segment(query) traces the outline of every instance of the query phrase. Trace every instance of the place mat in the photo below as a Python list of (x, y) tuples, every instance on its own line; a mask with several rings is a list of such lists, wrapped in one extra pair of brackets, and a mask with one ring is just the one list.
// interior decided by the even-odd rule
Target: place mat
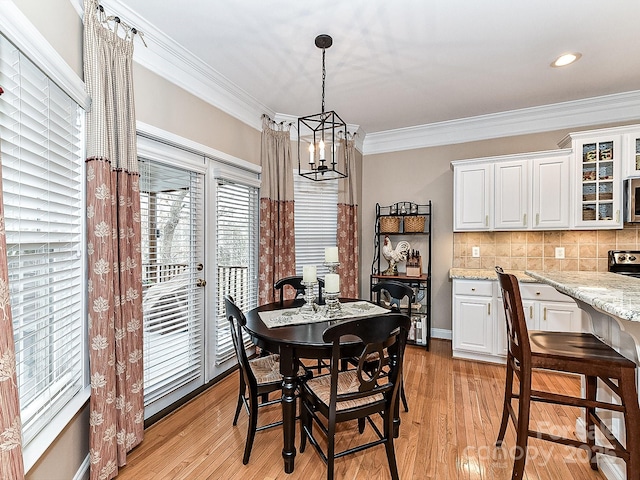
[(337, 320), (347, 318), (360, 317), (388, 313), (389, 310), (366, 301), (341, 303), (342, 314), (336, 317), (329, 318), (325, 314), (326, 310), (326, 306), (318, 306), (318, 310), (312, 314), (300, 314), (300, 307), (287, 309), (266, 311), (259, 312), (259, 316), (268, 328), (273, 328), (278, 327), (321, 322), (329, 320)]

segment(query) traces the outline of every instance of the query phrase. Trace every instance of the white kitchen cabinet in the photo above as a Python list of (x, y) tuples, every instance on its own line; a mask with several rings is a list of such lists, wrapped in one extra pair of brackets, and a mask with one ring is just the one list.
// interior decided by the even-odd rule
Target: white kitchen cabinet
[(488, 163), (471, 163), (454, 168), (454, 231), (488, 230), (490, 224), (489, 211), (491, 203), (491, 195), (493, 166)]
[[(506, 323), (501, 292), (497, 281), (453, 279), (453, 357), (487, 361), (497, 363), (503, 363), (507, 354), (507, 344)], [(573, 299), (560, 293), (551, 286), (537, 283), (524, 282), (519, 284), (528, 330), (567, 331), (583, 331), (582, 311)]]
[(570, 163), (571, 157), (569, 153), (563, 152), (533, 159), (532, 171), (532, 229), (565, 229), (570, 227)]
[(495, 181), (494, 198), (494, 220), (493, 225), (494, 229), (507, 230), (518, 230), (528, 228), (530, 206), (529, 193), (529, 177), (530, 163), (521, 159), (520, 161), (498, 162), (494, 163), (494, 177)]
[(622, 183), (621, 160), (623, 155), (622, 142), (623, 135), (620, 131), (611, 129), (576, 133), (569, 134), (563, 141), (564, 145), (570, 142), (573, 152), (573, 174), (575, 178), (574, 205), (574, 227), (579, 228), (597, 229), (602, 228), (611, 229), (623, 227), (622, 202)]
[(580, 331), (582, 327), (582, 312), (578, 306), (574, 303), (546, 302), (539, 302), (538, 306), (539, 320), (539, 329), (547, 331)]
[(503, 230), (566, 229), (570, 227), (570, 150), (554, 150), (513, 155), (452, 162), (454, 173), (454, 231), (485, 230)]
[(471, 354), (492, 355), (494, 348), (494, 318), (492, 313), (493, 299), (493, 288), (491, 282), (487, 282), (468, 280), (454, 280), (453, 329), (453, 350), (467, 352)]

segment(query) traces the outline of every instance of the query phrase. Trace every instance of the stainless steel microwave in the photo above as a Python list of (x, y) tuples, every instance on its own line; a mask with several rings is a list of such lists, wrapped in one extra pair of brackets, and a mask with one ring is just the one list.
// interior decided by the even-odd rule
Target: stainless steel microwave
[(624, 200), (625, 222), (640, 223), (640, 178), (632, 178), (624, 181)]

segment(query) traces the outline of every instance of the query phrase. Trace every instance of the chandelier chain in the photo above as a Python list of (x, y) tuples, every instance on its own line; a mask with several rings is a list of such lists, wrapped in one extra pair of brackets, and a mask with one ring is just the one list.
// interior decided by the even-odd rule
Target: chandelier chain
[(326, 77), (325, 58), (325, 53), (326, 49), (324, 47), (322, 50), (322, 102), (321, 111), (323, 115), (325, 111), (325, 81)]

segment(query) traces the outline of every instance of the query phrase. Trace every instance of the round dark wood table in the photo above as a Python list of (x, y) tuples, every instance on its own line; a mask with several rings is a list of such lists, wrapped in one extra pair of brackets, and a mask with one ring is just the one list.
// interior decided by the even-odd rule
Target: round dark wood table
[[(245, 314), (247, 322), (246, 329), (257, 346), (272, 353), (278, 353), (280, 357), (280, 371), (283, 376), (282, 399), (283, 431), (284, 441), (282, 453), (285, 473), (292, 473), (294, 469), (294, 461), (296, 453), (295, 443), (296, 391), (296, 375), (300, 359), (322, 359), (331, 357), (331, 343), (325, 343), (322, 338), (324, 332), (330, 325), (342, 320), (330, 320), (304, 324), (268, 328), (259, 316), (259, 312), (297, 307), (305, 302), (300, 299), (285, 301), (283, 305), (278, 302), (262, 305), (249, 311)], [(341, 354), (344, 357), (360, 355), (362, 347), (361, 343), (354, 337), (352, 341), (345, 337)], [(340, 299), (341, 302), (357, 301), (355, 299)]]

